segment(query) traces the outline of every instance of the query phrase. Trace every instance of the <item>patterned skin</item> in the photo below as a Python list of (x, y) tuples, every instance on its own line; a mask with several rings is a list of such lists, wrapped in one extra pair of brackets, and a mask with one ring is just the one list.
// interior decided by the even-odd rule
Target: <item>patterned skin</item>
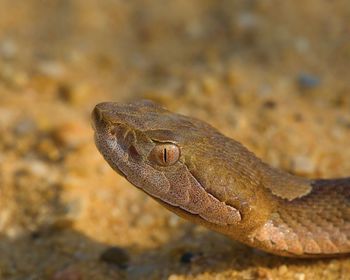
[(122, 104), (109, 102), (97, 104), (93, 111), (92, 120), (97, 148), (112, 168), (130, 182), (167, 208), (180, 216), (219, 232), (248, 245), (274, 254), (293, 257), (325, 257), (345, 254), (350, 252), (350, 178), (327, 180), (311, 180), (295, 176), (274, 168), (263, 162), (239, 143), (225, 136), (208, 124), (197, 119), (173, 113), (150, 101), (142, 101), (128, 104)]

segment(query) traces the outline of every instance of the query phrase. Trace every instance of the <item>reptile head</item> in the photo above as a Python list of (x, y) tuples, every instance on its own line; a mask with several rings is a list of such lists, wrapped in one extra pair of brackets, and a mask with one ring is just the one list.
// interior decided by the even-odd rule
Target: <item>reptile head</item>
[[(217, 180), (216, 175), (211, 174), (207, 175), (203, 169), (205, 154), (219, 153), (221, 162), (224, 148), (219, 149), (215, 147), (214, 141), (215, 137), (224, 137), (219, 132), (209, 125), (199, 120), (173, 113), (150, 101), (142, 101), (129, 104), (122, 104), (109, 102), (97, 104), (93, 111), (92, 116), (96, 145), (99, 150), (111, 167), (133, 184), (153, 197), (170, 206), (180, 208), (187, 212), (198, 215), (210, 222), (222, 224), (232, 224), (240, 220), (240, 213), (234, 208), (221, 201), (222, 192), (211, 193), (205, 185), (209, 185), (208, 180)], [(208, 166), (207, 172), (214, 173), (210, 171)], [(200, 166), (196, 166), (196, 161)]]

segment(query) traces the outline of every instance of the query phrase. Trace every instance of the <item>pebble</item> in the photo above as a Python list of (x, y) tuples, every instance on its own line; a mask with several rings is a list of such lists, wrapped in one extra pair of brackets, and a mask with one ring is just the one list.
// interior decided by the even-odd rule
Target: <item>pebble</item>
[(12, 40), (8, 39), (6, 39), (0, 43), (0, 55), (5, 59), (13, 59), (17, 55), (18, 49), (16, 44)]
[(182, 254), (180, 258), (180, 263), (185, 264), (189, 264), (198, 261), (203, 257), (203, 253), (201, 252), (194, 252), (196, 253), (190, 252), (186, 252)]
[(35, 133), (37, 128), (37, 124), (36, 123), (33, 119), (29, 118), (25, 118), (27, 119), (23, 119), (17, 123), (14, 127), (14, 132), (16, 135), (17, 136), (22, 136), (27, 135), (31, 133)]
[(202, 82), (202, 86), (205, 94), (209, 95), (209, 96), (214, 94), (219, 91), (219, 87), (220, 83), (213, 77), (208, 76), (204, 78), (203, 78)]
[(136, 215), (140, 214), (141, 210), (140, 206), (137, 204), (132, 204), (131, 206), (130, 204), (129, 210), (131, 214)]
[(178, 275), (173, 274), (169, 276), (168, 280), (182, 280), (185, 279), (181, 276), (178, 276)]
[(189, 80), (185, 85), (185, 90), (184, 88), (185, 96), (188, 98), (194, 98), (201, 94), (201, 90), (200, 87), (197, 82), (193, 81), (194, 80)]
[(47, 177), (47, 173), (48, 175), (50, 171), (48, 165), (46, 164), (42, 161), (36, 160), (32, 160), (28, 165), (28, 172), (29, 170), (31, 174), (37, 177)]
[(237, 26), (244, 31), (256, 29), (259, 25), (260, 22), (258, 17), (257, 16), (257, 15), (250, 13), (241, 13), (237, 18)]
[(344, 139), (345, 135), (345, 130), (339, 127), (332, 127), (332, 129), (330, 131), (330, 135), (335, 139), (339, 140)]
[(137, 225), (143, 227), (152, 226), (155, 222), (155, 217), (153, 215), (149, 214), (143, 214), (145, 215), (141, 215), (139, 219), (137, 221)]
[(192, 252), (186, 252), (181, 256), (180, 261), (180, 262), (184, 264), (188, 264), (192, 262), (192, 261), (195, 256)]
[(14, 226), (7, 228), (5, 232), (5, 236), (8, 237), (8, 238), (13, 240), (19, 238), (22, 234), (23, 236), (24, 229), (22, 227), (15, 225)]
[(305, 73), (301, 73), (298, 77), (298, 84), (301, 89), (311, 89), (319, 86), (321, 82), (320, 78), (316, 76), (309, 74)]
[(62, 157), (62, 152), (55, 144), (51, 139), (43, 139), (39, 144), (37, 147), (37, 151), (43, 156), (47, 159), (54, 161), (57, 161), (61, 159)]
[(315, 162), (313, 161), (309, 158), (305, 156), (301, 155), (297, 156), (295, 156), (292, 160), (292, 167), (295, 173), (303, 175), (309, 174), (313, 174), (315, 172), (316, 168)]
[(65, 268), (59, 271), (58, 271), (53, 275), (52, 280), (82, 280), (83, 278), (81, 274), (78, 270), (71, 266), (69, 266)]
[(49, 77), (56, 78), (62, 77), (65, 73), (66, 71), (65, 67), (61, 64), (55, 61), (43, 61), (38, 64), (38, 69), (41, 73), (41, 74), (45, 75)]
[(188, 36), (193, 38), (194, 39), (198, 39), (205, 35), (205, 30), (203, 27), (203, 26), (199, 20), (196, 20), (192, 19), (192, 21), (187, 24), (185, 28), (185, 30)]
[(303, 273), (297, 273), (294, 275), (296, 280), (304, 280), (305, 278), (305, 274)]
[(125, 249), (118, 247), (111, 247), (109, 248), (108, 248), (101, 254), (100, 259), (101, 261), (118, 266), (118, 267), (123, 269), (127, 268), (130, 258), (128, 253)]
[(286, 273), (288, 270), (287, 266), (285, 265), (281, 265), (278, 269), (278, 273), (282, 275)]
[(74, 84), (76, 85), (68, 84), (61, 84), (58, 88), (58, 94), (61, 99), (66, 102), (72, 105), (75, 105), (82, 104), (89, 94), (89, 88), (87, 85), (83, 84)]
[(342, 116), (340, 117), (338, 117), (336, 121), (337, 121), (337, 125), (338, 123), (339, 125), (348, 129), (350, 129), (350, 120), (349, 118), (345, 118)]
[(235, 88), (239, 83), (240, 79), (239, 72), (235, 69), (229, 69), (229, 70), (226, 75), (226, 81), (230, 87)]
[(296, 50), (300, 53), (304, 53), (304, 54), (308, 52), (310, 49), (310, 45), (309, 41), (305, 38), (297, 38), (295, 41), (295, 46)]
[(257, 279), (266, 280), (271, 280), (273, 279), (269, 270), (263, 267), (258, 267), (256, 271), (256, 275)]
[(67, 122), (62, 124), (54, 131), (52, 137), (53, 135), (54, 140), (58, 142), (58, 144), (62, 145), (62, 146), (70, 148), (74, 148), (78, 146), (83, 142), (86, 142), (90, 140), (90, 130), (85, 126), (77, 122)]
[(65, 210), (66, 218), (71, 219), (76, 219), (81, 215), (84, 202), (83, 201), (83, 200), (77, 198), (77, 199), (67, 201), (65, 205)]
[(21, 88), (27, 85), (29, 81), (29, 77), (28, 77), (27, 73), (24, 72), (19, 70), (14, 69), (12, 66), (7, 65), (3, 65), (0, 69), (0, 80), (4, 81), (4, 83), (11, 87), (16, 88)]
[(170, 218), (168, 220), (168, 225), (171, 227), (177, 227), (179, 224), (180, 218), (174, 214), (171, 214)]
[(275, 101), (271, 100), (266, 100), (263, 104), (263, 108), (268, 109), (275, 109), (277, 107), (277, 103)]
[(4, 208), (1, 212), (0, 210), (0, 232), (3, 232), (6, 226), (12, 219), (12, 211), (9, 209)]
[[(159, 268), (161, 264), (153, 263), (155, 262), (151, 263), (148, 261), (144, 262), (146, 263), (138, 263), (138, 265), (128, 267), (127, 272), (127, 279), (166, 279), (168, 278), (164, 278), (164, 274), (161, 273), (163, 272)], [(162, 275), (163, 277), (160, 276)]]

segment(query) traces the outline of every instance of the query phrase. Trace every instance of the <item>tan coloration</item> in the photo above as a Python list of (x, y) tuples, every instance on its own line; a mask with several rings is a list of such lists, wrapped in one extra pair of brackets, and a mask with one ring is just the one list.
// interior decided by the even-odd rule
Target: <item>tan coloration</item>
[[(226, 137), (209, 125), (199, 120), (170, 112), (149, 101), (143, 101), (130, 104), (102, 103), (96, 106), (92, 115), (97, 147), (112, 168), (125, 177), (133, 184), (154, 198), (166, 207), (181, 216), (257, 248), (279, 255), (301, 257), (322, 257), (350, 253), (350, 179), (324, 180), (309, 180), (291, 175), (280, 170), (275, 169), (264, 163), (240, 144), (232, 139)], [(158, 147), (179, 147), (178, 160), (176, 151), (169, 166), (151, 154), (159, 152)]]

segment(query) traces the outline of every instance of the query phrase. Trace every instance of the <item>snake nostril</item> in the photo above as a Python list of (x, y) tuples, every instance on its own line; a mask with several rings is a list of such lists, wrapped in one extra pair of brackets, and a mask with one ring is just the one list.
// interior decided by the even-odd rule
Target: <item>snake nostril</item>
[(96, 105), (95, 108), (94, 108), (92, 113), (95, 120), (97, 121), (101, 121), (103, 119), (103, 115), (101, 110), (100, 109), (98, 105)]

